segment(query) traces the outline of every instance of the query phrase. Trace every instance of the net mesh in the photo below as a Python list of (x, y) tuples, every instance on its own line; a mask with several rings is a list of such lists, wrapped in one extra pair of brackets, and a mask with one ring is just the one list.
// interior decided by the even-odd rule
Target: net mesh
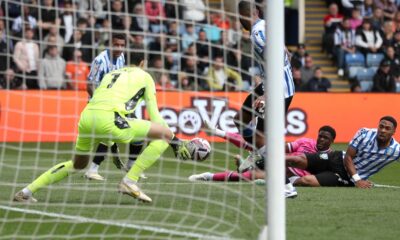
[[(204, 121), (225, 131), (238, 132), (232, 120), (247, 95), (246, 91), (256, 84), (252, 78), (255, 68), (248, 32), (241, 31), (236, 8), (238, 1), (219, 0), (113, 1), (108, 0), (54, 1), (10, 1), (1, 1), (0, 24), (0, 38), (1, 42), (0, 61), (1, 86), (0, 95), (0, 146), (0, 239), (174, 239), (255, 238), (263, 224), (264, 208), (264, 188), (245, 182), (189, 182), (188, 177), (195, 173), (235, 171), (234, 155), (239, 154), (245, 157), (248, 153), (207, 132)], [(128, 66), (136, 64), (142, 59), (148, 60), (145, 69), (152, 75), (156, 84), (158, 104), (162, 115), (177, 136), (184, 139), (200, 137), (210, 140), (212, 152), (205, 162), (178, 161), (170, 149), (151, 167), (144, 172), (148, 178), (139, 180), (140, 186), (153, 199), (153, 203), (146, 205), (131, 198), (117, 193), (117, 185), (125, 174), (112, 164), (113, 154), (109, 152), (98, 173), (105, 177), (106, 181), (90, 181), (82, 177), (85, 171), (73, 174), (61, 182), (42, 189), (35, 194), (39, 203), (25, 204), (12, 202), (14, 194), (52, 166), (73, 158), (79, 116), (88, 101), (86, 81), (91, 61), (106, 48), (114, 52), (111, 37), (116, 34), (123, 34), (126, 38), (125, 60)], [(126, 162), (129, 156), (129, 147), (120, 144), (120, 158)], [(136, 111), (136, 117), (147, 118), (145, 106), (141, 105)], [(227, 81), (221, 82), (221, 73)], [(224, 71), (217, 71), (223, 65)]]

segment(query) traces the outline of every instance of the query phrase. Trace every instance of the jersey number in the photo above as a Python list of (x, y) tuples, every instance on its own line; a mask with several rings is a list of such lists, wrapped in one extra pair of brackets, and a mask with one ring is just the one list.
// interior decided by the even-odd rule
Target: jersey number
[(117, 74), (112, 74), (113, 78), (112, 77), (111, 83), (108, 84), (107, 88), (111, 88), (114, 84), (121, 74), (119, 73), (115, 73)]

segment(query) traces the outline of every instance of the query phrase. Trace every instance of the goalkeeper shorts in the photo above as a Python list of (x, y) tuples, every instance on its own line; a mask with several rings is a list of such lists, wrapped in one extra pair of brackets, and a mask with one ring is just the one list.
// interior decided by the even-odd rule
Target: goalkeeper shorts
[(91, 110), (85, 109), (81, 114), (78, 129), (79, 132), (75, 147), (77, 152), (87, 153), (92, 151), (93, 147), (100, 142), (107, 143), (106, 145), (112, 144), (112, 142), (121, 143), (127, 143), (141, 141), (145, 140), (151, 127), (151, 122), (146, 120), (136, 119), (128, 119), (115, 112), (100, 110)]

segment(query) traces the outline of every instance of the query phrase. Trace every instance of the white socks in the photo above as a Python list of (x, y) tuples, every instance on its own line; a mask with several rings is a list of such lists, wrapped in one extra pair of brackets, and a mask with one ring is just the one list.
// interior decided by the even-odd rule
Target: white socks
[(97, 173), (99, 168), (99, 165), (95, 164), (97, 163), (92, 162), (90, 165), (89, 170), (88, 168), (87, 172)]
[(138, 182), (131, 179), (129, 179), (126, 175), (123, 179), (123, 182), (127, 184), (135, 184), (136, 186), (137, 183)]
[(24, 187), (26, 188), (22, 189), (23, 194), (26, 196), (32, 196), (32, 193), (28, 188)]

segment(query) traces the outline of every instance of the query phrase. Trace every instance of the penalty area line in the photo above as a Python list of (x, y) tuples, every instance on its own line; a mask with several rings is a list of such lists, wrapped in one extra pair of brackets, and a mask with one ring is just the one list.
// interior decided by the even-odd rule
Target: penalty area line
[(80, 223), (93, 223), (111, 226), (115, 226), (124, 228), (128, 228), (138, 230), (142, 230), (164, 234), (168, 234), (177, 236), (190, 237), (202, 239), (228, 239), (228, 237), (215, 236), (211, 235), (207, 235), (198, 233), (181, 231), (177, 231), (169, 229), (157, 227), (139, 225), (135, 224), (121, 222), (102, 220), (93, 218), (89, 218), (80, 216), (69, 215), (57, 213), (47, 212), (36, 210), (17, 208), (4, 205), (0, 205), (0, 209), (28, 214), (45, 216), (49, 217), (58, 218), (76, 221)]

